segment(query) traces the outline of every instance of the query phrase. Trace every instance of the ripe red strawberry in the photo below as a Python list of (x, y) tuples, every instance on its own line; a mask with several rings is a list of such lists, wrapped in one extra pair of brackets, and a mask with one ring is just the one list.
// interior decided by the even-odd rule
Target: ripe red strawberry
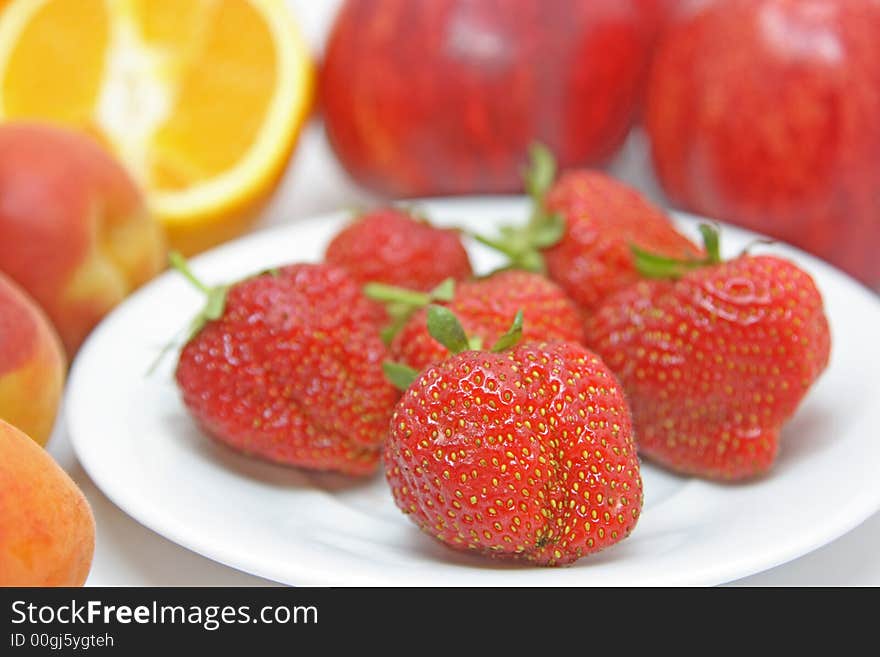
[[(518, 310), (523, 310), (526, 319), (524, 339), (543, 341), (559, 340), (583, 342), (583, 320), (577, 307), (558, 286), (541, 275), (521, 270), (508, 270), (496, 273), (487, 278), (468, 281), (456, 286), (453, 298), (447, 305), (458, 318), (467, 333), (486, 345), (492, 344), (507, 330), (510, 320)], [(448, 349), (431, 336), (427, 328), (425, 309), (421, 309), (411, 316), (391, 343), (390, 349), (393, 359), (419, 370), (450, 355)]]
[(546, 211), (560, 214), (566, 221), (566, 230), (560, 241), (543, 252), (548, 273), (582, 308), (592, 309), (607, 296), (639, 279), (630, 247), (633, 243), (644, 250), (677, 258), (699, 257), (700, 250), (676, 230), (667, 215), (630, 187), (598, 171), (583, 170), (566, 173), (551, 188), (546, 199)]
[(555, 182), (556, 170), (552, 155), (541, 146), (532, 148), (532, 164), (526, 175), (526, 188), (533, 201), (533, 214), (528, 224), (520, 228), (506, 228), (499, 239), (477, 238), (507, 255), (515, 267), (544, 272), (562, 288), (583, 310), (590, 311), (608, 295), (640, 279), (630, 249), (632, 244), (653, 252), (676, 258), (695, 258), (701, 255), (700, 249), (678, 232), (666, 214), (629, 186), (598, 171), (580, 170), (568, 172)]
[(426, 532), (455, 549), (476, 551), (498, 558), (515, 558), (541, 565), (564, 565), (623, 540), (633, 529), (641, 511), (643, 497), (639, 466), (632, 437), (629, 409), (617, 381), (596, 355), (575, 342), (525, 343), (501, 352), (463, 351), (427, 368), (416, 378), (395, 408), (385, 452), (386, 475), (398, 507)]
[(371, 310), (358, 285), (344, 270), (327, 265), (296, 264), (246, 279), (228, 288), (202, 289), (210, 294), (207, 308), (195, 325), (195, 334), (182, 349), (175, 375), (188, 411), (210, 436), (240, 451), (271, 461), (316, 470), (333, 470), (353, 475), (367, 475), (377, 468), (381, 445), (387, 434), (389, 418), (399, 393), (383, 378), (382, 365), (388, 354), (369, 319)]
[(469, 258), (462, 244), (458, 231), (434, 227), (404, 210), (392, 207), (386, 207), (362, 215), (336, 235), (326, 249), (325, 262), (342, 267), (359, 283), (377, 282), (420, 291), (429, 291), (448, 278), (459, 280), (468, 278), (473, 274)]
[(642, 264), (680, 276), (679, 280), (645, 280), (609, 297), (587, 323), (587, 342), (619, 377), (630, 401), (640, 454), (676, 471), (714, 479), (743, 479), (768, 471), (777, 455), (780, 431), (829, 360), (830, 336), (822, 299), (811, 277), (792, 263), (778, 257), (744, 255), (722, 264), (718, 256), (717, 235), (704, 226), (709, 256), (700, 268), (689, 262), (684, 271), (667, 259), (647, 259)]

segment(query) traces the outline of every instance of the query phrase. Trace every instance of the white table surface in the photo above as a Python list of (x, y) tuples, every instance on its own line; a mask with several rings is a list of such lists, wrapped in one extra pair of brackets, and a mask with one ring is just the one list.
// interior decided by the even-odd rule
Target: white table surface
[[(81, 487), (91, 503), (96, 518), (97, 540), (95, 557), (87, 586), (255, 586), (273, 585), (268, 581), (221, 565), (173, 543), (144, 527), (112, 504), (94, 484), (79, 464), (69, 441), (63, 412), (48, 446), (50, 452)], [(337, 164), (326, 142), (320, 123), (314, 120), (304, 132), (284, 181), (257, 229), (264, 228), (372, 200), (370, 196), (350, 182)], [(880, 586), (880, 516), (879, 512), (851, 532), (822, 548), (778, 567), (737, 581), (734, 585), (767, 586)], [(614, 174), (638, 187), (658, 202), (663, 203), (651, 176), (642, 135), (634, 134), (611, 167)], [(318, 53), (339, 0), (288, 0), (314, 49)]]

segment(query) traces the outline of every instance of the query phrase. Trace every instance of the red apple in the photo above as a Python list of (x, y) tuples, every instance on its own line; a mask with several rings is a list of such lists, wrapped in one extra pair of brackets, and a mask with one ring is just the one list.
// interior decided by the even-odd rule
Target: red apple
[(670, 199), (688, 209), (749, 227), (812, 251), (872, 286), (880, 283), (880, 160), (880, 0), (719, 0), (689, 4), (667, 28), (658, 47), (650, 78), (646, 114), (656, 172)]
[(533, 0), (348, 0), (343, 6), (330, 35), (320, 81), (326, 131), (339, 160), (356, 180), (372, 189), (396, 196), (521, 190), (521, 172), (529, 144), (539, 139), (554, 151), (562, 167), (600, 163), (614, 153), (628, 132), (637, 106), (651, 44), (651, 22), (633, 0), (573, 0), (564, 3)]
[[(638, 9), (643, 14), (652, 44), (650, 60), (653, 60), (653, 53), (660, 38), (667, 25), (672, 21), (677, 10), (687, 0), (635, 0)], [(643, 83), (640, 93), (636, 119), (636, 123), (644, 123), (644, 104), (647, 78)], [(647, 69), (650, 70), (650, 63)]]
[(86, 135), (46, 125), (13, 122), (0, 124), (0, 270), (10, 276), (40, 304), (55, 326), (70, 358), (93, 326), (122, 299), (164, 267), (165, 253), (161, 228), (148, 212), (143, 196), (122, 166), (106, 151)]
[(635, 0), (638, 9), (646, 15), (649, 27), (655, 37), (659, 36), (673, 17), (679, 6), (686, 2), (686, 0)]

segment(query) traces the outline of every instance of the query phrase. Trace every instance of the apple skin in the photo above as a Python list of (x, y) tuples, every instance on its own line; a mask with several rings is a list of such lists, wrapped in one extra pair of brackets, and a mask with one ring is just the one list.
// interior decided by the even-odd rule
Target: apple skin
[(0, 419), (0, 587), (29, 587), (82, 586), (87, 578), (93, 560), (95, 541), (95, 523), (91, 509), (83, 493), (50, 455), (25, 434)]
[(320, 77), (320, 95), (327, 134), (340, 162), (355, 180), (378, 193), (398, 197), (520, 190), (528, 146), (537, 139), (552, 149), (562, 167), (602, 164), (617, 150), (630, 129), (640, 98), (652, 42), (652, 25), (633, 0), (573, 0), (564, 3), (535, 0), (348, 0), (342, 7), (330, 35)]
[(687, 3), (687, 0), (635, 0), (637, 6), (640, 11), (646, 14), (649, 26), (653, 37), (659, 37), (665, 27), (672, 18), (680, 5)]
[(31, 298), (7, 277), (0, 272), (0, 418), (21, 429), (41, 445), (46, 444), (54, 426), (66, 375), (66, 359), (60, 339), (46, 316)]
[(165, 247), (161, 228), (148, 212), (143, 196), (123, 167), (90, 136), (42, 124), (9, 122), (0, 125), (0, 270), (10, 276), (40, 304), (57, 329), (70, 359), (95, 324), (133, 290), (165, 267)]
[(745, 226), (813, 252), (874, 288), (880, 281), (880, 157), (880, 0), (712, 0), (687, 4), (666, 29), (657, 50), (648, 85), (646, 120), (655, 168), (664, 191), (673, 203), (700, 214)]

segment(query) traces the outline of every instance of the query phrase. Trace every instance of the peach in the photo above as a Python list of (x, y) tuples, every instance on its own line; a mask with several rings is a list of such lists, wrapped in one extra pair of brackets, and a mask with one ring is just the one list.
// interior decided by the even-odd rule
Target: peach
[(60, 339), (45, 315), (32, 299), (8, 278), (0, 272), (0, 418), (18, 427), (42, 445), (46, 443), (53, 428), (65, 379), (66, 361)]
[(93, 558), (95, 539), (95, 524), (91, 509), (83, 493), (47, 452), (26, 435), (0, 419), (0, 586), (81, 586), (88, 576)]
[(89, 136), (49, 125), (12, 122), (0, 124), (0, 270), (10, 276), (40, 304), (56, 327), (68, 354), (71, 358), (94, 325), (129, 293), (160, 271), (165, 265), (164, 240), (160, 226), (149, 213), (143, 195), (121, 164)]

